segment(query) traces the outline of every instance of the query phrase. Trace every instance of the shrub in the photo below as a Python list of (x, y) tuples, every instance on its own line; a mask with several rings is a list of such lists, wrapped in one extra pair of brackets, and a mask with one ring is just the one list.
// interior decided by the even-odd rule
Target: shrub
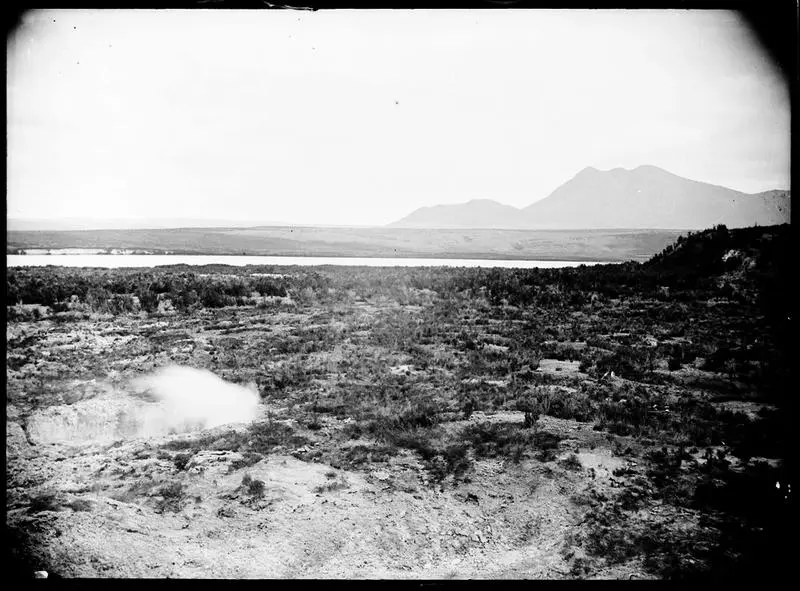
[(539, 439), (538, 435), (550, 436), (550, 434), (537, 434), (522, 428), (516, 423), (481, 423), (474, 425), (469, 425), (462, 430), (459, 436), (460, 439), (471, 444), (477, 457), (508, 457), (516, 462), (520, 461), (526, 450), (536, 444)]
[(566, 392), (554, 392), (551, 398), (549, 408), (547, 414), (555, 418), (568, 419), (584, 422), (592, 420), (595, 415), (595, 406), (590, 398), (585, 393), (579, 392), (572, 393)]
[(366, 426), (366, 431), (379, 439), (387, 441), (392, 441), (398, 437), (402, 438), (407, 436), (408, 432), (420, 429), (428, 429), (438, 424), (439, 420), (439, 408), (431, 402), (419, 400), (408, 404), (400, 414), (388, 415), (383, 414), (370, 421)]
[(459, 478), (470, 469), (471, 465), (468, 455), (468, 446), (462, 443), (449, 445), (443, 451), (442, 456), (445, 461), (445, 475), (452, 474), (455, 479)]
[(524, 413), (524, 428), (535, 428), (541, 414), (545, 414), (549, 411), (550, 405), (551, 397), (549, 392), (537, 387), (533, 392), (528, 392), (516, 400), (516, 408)]
[(109, 313), (116, 315), (138, 312), (140, 308), (140, 302), (131, 295), (127, 294), (113, 294), (107, 301), (106, 308)]
[(184, 486), (178, 482), (172, 482), (163, 486), (157, 491), (157, 495), (161, 497), (157, 503), (155, 509), (157, 513), (162, 513), (166, 511), (179, 512), (182, 508), (184, 497)]
[(272, 422), (253, 423), (249, 429), (249, 440), (247, 444), (250, 451), (262, 454), (267, 454), (275, 448), (280, 446), (290, 448), (299, 447), (308, 443), (308, 439), (302, 436), (296, 435), (293, 429), (289, 426), (282, 423)]
[(463, 418), (466, 420), (470, 419), (474, 411), (476, 404), (476, 399), (472, 394), (468, 394), (462, 398), (461, 403), (461, 410), (463, 414)]
[(397, 448), (392, 446), (371, 446), (357, 445), (350, 448), (348, 448), (344, 456), (344, 461), (352, 466), (359, 466), (366, 463), (370, 463), (383, 462), (396, 454)]
[(420, 454), (423, 460), (427, 461), (431, 459), (437, 454), (437, 450), (433, 446), (430, 441), (431, 433), (429, 429), (418, 429), (414, 430), (392, 431), (388, 440), (390, 443), (399, 447), (415, 451)]
[(576, 454), (572, 453), (565, 459), (560, 462), (562, 466), (569, 470), (574, 471), (580, 471), (583, 467), (580, 460)]
[(93, 312), (109, 312), (109, 306), (108, 302), (112, 295), (109, 291), (101, 287), (93, 287), (86, 293), (85, 302)]
[(254, 465), (263, 459), (263, 455), (255, 452), (245, 452), (242, 458), (232, 461), (227, 471), (231, 472)]
[(46, 492), (32, 497), (30, 503), (28, 510), (30, 513), (34, 513), (44, 511), (59, 511), (62, 506), (60, 496), (53, 492)]
[(251, 479), (247, 485), (247, 493), (252, 497), (256, 498), (260, 498), (264, 497), (265, 485), (264, 481), (257, 479)]
[(179, 453), (174, 457), (173, 461), (175, 466), (177, 470), (181, 471), (185, 469), (188, 463), (192, 458), (194, 454), (192, 453)]
[(439, 410), (436, 405), (431, 402), (423, 401), (415, 404), (401, 414), (399, 418), (399, 422), (401, 426), (407, 429), (431, 427), (438, 423), (438, 416)]
[(343, 478), (336, 478), (335, 472), (332, 480), (331, 478), (330, 481), (325, 483), (326, 484), (316, 486), (313, 491), (318, 494), (340, 490), (348, 487), (349, 483)]
[(247, 434), (231, 430), (222, 435), (209, 435), (203, 436), (193, 439), (185, 439), (169, 441), (162, 446), (163, 449), (174, 451), (181, 451), (188, 450), (193, 454), (204, 449), (211, 449), (221, 451), (238, 451), (247, 444), (248, 438)]

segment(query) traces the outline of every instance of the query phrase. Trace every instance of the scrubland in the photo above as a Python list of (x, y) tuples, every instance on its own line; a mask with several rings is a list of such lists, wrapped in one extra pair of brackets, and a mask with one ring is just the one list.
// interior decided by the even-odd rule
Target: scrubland
[[(789, 287), (789, 226), (727, 231), (723, 226), (685, 237), (648, 262), (561, 269), (190, 267), (126, 270), (24, 268), (7, 270), (7, 529), (13, 566), (26, 573), (45, 568), (54, 576), (446, 578), (729, 578), (778, 576), (788, 565), (792, 501), (790, 453), (792, 324)], [(175, 365), (202, 369), (259, 394), (256, 419), (244, 423), (200, 424), (153, 434), (126, 425), (133, 409), (149, 404), (130, 384), (153, 371)]]

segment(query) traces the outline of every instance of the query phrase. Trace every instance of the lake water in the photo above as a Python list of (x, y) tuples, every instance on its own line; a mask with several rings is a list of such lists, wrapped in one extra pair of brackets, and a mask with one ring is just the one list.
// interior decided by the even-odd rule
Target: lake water
[(68, 267), (98, 267), (103, 268), (148, 267), (182, 264), (191, 265), (202, 265), (217, 264), (238, 266), (253, 265), (287, 265), (310, 266), (324, 265), (386, 267), (429, 267), (434, 266), (457, 267), (547, 268), (575, 267), (583, 265), (608, 264), (595, 261), (559, 261), (519, 260), (403, 258), (333, 257), (252, 256), (232, 255), (136, 255), (59, 254), (47, 255), (32, 254), (28, 255), (7, 255), (7, 266), (11, 267), (52, 265)]

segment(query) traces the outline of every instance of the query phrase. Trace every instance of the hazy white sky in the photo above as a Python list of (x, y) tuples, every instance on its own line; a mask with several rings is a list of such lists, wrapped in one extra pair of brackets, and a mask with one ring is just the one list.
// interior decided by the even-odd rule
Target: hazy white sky
[(587, 165), (603, 169), (653, 164), (683, 176), (750, 192), (789, 187), (790, 110), (787, 85), (737, 14), (723, 11), (542, 11), (538, 10), (456, 11), (32, 11), (8, 45), (8, 216), (32, 218), (87, 217), (179, 217), (269, 220), (315, 224), (385, 224), (421, 206), (486, 198), (521, 207), (543, 198)]

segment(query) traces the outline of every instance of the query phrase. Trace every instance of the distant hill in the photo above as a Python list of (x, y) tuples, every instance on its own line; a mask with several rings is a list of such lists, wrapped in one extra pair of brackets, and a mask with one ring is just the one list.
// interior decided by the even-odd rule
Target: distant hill
[(420, 208), (400, 220), (389, 225), (391, 227), (420, 228), (517, 228), (525, 226), (525, 222), (520, 219), (522, 210), (487, 199), (476, 199), (463, 204), (440, 205)]
[(591, 167), (584, 169), (545, 198), (521, 210), (489, 200), (480, 200), (458, 205), (443, 205), (419, 209), (391, 225), (424, 228), (467, 227), (549, 229), (701, 229), (723, 224), (730, 228), (788, 223), (790, 219), (790, 190), (773, 190), (755, 194), (748, 194), (717, 185), (686, 179), (654, 166), (644, 165), (631, 170), (620, 168), (602, 171)]

